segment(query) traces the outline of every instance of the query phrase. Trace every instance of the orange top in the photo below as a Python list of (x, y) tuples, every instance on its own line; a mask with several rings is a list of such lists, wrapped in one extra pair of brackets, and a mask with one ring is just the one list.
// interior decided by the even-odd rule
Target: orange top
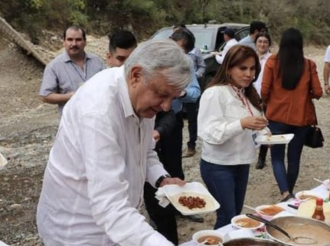
[(267, 106), (266, 115), (267, 119), (278, 122), (284, 123), (289, 125), (302, 126), (312, 125), (316, 124), (315, 108), (311, 98), (320, 98), (323, 92), (320, 83), (316, 69), (316, 63), (305, 58), (305, 68), (297, 87), (293, 90), (289, 90), (282, 88), (281, 79), (277, 76), (278, 66), (276, 66), (276, 55), (272, 55), (267, 61), (265, 65), (262, 82), (261, 95)]

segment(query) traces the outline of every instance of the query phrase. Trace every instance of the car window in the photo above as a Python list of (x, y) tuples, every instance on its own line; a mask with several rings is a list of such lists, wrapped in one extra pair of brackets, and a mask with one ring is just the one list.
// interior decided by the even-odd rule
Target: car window
[(235, 34), (235, 39), (238, 41), (244, 38), (249, 35), (249, 28), (244, 28), (240, 30)]
[(211, 51), (214, 50), (214, 31), (209, 29), (190, 29), (193, 33), (195, 36), (195, 46), (199, 48), (199, 49)]

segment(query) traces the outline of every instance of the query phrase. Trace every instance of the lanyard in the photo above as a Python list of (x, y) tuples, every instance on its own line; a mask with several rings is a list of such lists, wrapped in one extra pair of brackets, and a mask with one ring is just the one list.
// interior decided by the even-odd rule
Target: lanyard
[[(81, 78), (83, 82), (86, 82), (87, 74), (87, 62), (84, 62), (84, 69), (82, 69), (78, 68), (80, 69), (78, 70), (76, 67), (77, 65), (73, 63), (75, 62), (71, 61), (71, 64), (74, 69), (78, 74), (80, 78)], [(82, 77), (81, 72), (83, 73), (83, 75)], [(78, 71), (80, 70), (82, 71), (80, 71)]]
[(242, 92), (243, 92), (242, 88), (241, 90), (231, 84), (230, 85), (231, 87), (234, 91), (236, 95), (241, 101), (246, 108), (248, 112), (252, 117), (253, 115), (253, 113), (248, 100)]

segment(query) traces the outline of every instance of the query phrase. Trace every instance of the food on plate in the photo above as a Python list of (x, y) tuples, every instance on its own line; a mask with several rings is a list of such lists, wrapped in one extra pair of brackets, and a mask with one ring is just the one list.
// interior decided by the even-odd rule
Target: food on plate
[(301, 193), (298, 197), (299, 200), (308, 200), (306, 199), (311, 200), (309, 199), (313, 200), (312, 199), (316, 200), (318, 197), (313, 195), (307, 194), (302, 193), (302, 195)]
[[(210, 211), (214, 209), (216, 205), (213, 200), (214, 199), (210, 195), (198, 193), (190, 192), (183, 192), (175, 195), (169, 196), (168, 197), (169, 201), (173, 204), (173, 206), (177, 208), (180, 212), (187, 213), (193, 213), (191, 212), (197, 213), (206, 211)], [(188, 207), (180, 203), (180, 197), (182, 201), (182, 197), (200, 197), (198, 198), (204, 200), (205, 203), (203, 207), (199, 207), (197, 206), (191, 209)]]
[(274, 205), (268, 205), (270, 206), (266, 206), (259, 209), (260, 213), (268, 216), (273, 216), (285, 210), (282, 207)]
[(184, 206), (190, 208), (188, 209), (201, 208), (205, 207), (206, 203), (204, 199), (199, 197), (200, 196), (180, 196), (179, 199), (179, 203)]
[(270, 136), (266, 136), (266, 140), (269, 141), (282, 141), (286, 140), (285, 136), (281, 135), (274, 135)]
[(204, 245), (219, 245), (217, 244), (222, 243), (222, 238), (216, 236), (210, 235), (205, 235), (207, 236), (202, 236), (197, 239), (198, 243), (200, 243), (204, 242)]
[(238, 226), (244, 228), (253, 228), (258, 227), (261, 223), (257, 221), (250, 218), (239, 218), (234, 221), (234, 223)]

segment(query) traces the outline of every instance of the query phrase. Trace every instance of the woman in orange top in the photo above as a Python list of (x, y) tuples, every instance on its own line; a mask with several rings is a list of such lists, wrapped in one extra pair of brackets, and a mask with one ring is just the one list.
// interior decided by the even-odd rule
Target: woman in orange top
[(293, 197), (293, 189), (298, 178), (301, 154), (308, 130), (309, 126), (316, 123), (315, 114), (315, 109), (311, 99), (315, 98), (317, 99), (322, 96), (322, 90), (316, 69), (316, 64), (312, 61), (305, 58), (303, 52), (303, 39), (299, 30), (292, 28), (288, 28), (283, 34), (281, 39), (278, 53), (269, 57), (265, 65), (262, 83), (261, 96), (267, 106), (266, 117), (269, 121), (269, 128), (273, 135), (293, 133), (294, 137), (288, 145), (287, 157), (288, 163), (287, 171), (284, 162), (286, 145), (273, 145), (271, 148), (271, 156), (274, 175), (282, 195), (282, 201), (286, 201)]

